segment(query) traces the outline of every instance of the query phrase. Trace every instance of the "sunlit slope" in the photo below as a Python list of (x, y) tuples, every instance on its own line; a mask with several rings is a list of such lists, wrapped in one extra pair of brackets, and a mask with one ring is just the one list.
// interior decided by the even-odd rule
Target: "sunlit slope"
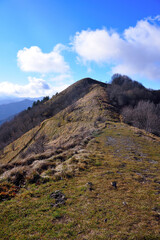
[[(3, 174), (7, 170), (11, 171), (13, 168), (22, 166), (29, 167), (29, 172), (32, 168), (33, 163), (39, 160), (49, 160), (51, 163), (51, 158), (54, 158), (58, 153), (65, 152), (69, 157), (68, 153), (70, 149), (73, 152), (85, 148), (85, 142), (87, 142), (87, 138), (91, 138), (94, 137), (94, 133), (98, 132), (105, 127), (106, 121), (119, 121), (119, 116), (116, 109), (111, 105), (109, 104), (105, 88), (99, 84), (95, 84), (90, 88), (90, 92), (73, 104), (63, 110), (53, 117), (43, 122), (38, 126), (25, 134), (20, 138), (13, 143), (6, 147), (1, 155), (1, 160), (0, 158), (2, 164), (1, 169)], [(39, 143), (41, 138), (43, 138), (43, 142)], [(40, 144), (44, 146), (39, 149)]]
[[(93, 240), (101, 239), (122, 240), (126, 239), (133, 240), (156, 240), (160, 238), (160, 138), (141, 130), (128, 126), (122, 122), (117, 109), (110, 104), (106, 91), (106, 85), (93, 82), (85, 95), (39, 125), (5, 148), (1, 154), (0, 177), (0, 199), (5, 201), (0, 201), (0, 239), (38, 239), (48, 240), (53, 239)], [(52, 195), (57, 190), (66, 197), (58, 206)], [(4, 195), (8, 197), (3, 199)]]
[[(46, 183), (26, 185), (27, 187), (21, 189), (14, 199), (1, 203), (0, 207), (1, 211), (1, 237), (8, 239), (91, 239), (136, 239), (140, 240), (151, 239), (160, 239), (160, 204), (160, 144), (160, 139), (135, 128), (132, 128), (122, 123), (118, 122), (106, 121), (106, 126), (94, 135), (94, 137), (88, 140), (83, 151), (78, 151), (68, 160), (62, 162), (63, 166), (61, 173), (61, 178), (54, 178), (54, 173), (48, 170), (51, 179)], [(50, 198), (50, 194), (56, 190), (60, 190), (66, 197), (66, 202), (58, 207), (54, 207), (54, 199)], [(117, 189), (110, 184), (116, 181)], [(76, 164), (79, 169), (76, 173)], [(90, 183), (92, 183), (92, 189), (90, 189)]]
[(20, 113), (13, 119), (0, 127), (0, 150), (19, 138), (27, 132), (37, 126), (45, 120), (50, 118), (54, 116), (61, 111), (67, 107), (71, 105), (77, 101), (82, 98), (88, 93), (89, 93), (91, 88), (94, 84), (99, 84), (97, 85), (102, 86), (106, 89), (108, 85), (104, 83), (88, 78), (86, 78), (78, 81), (67, 88), (63, 91), (58, 94), (57, 92), (49, 101), (47, 96), (42, 101), (38, 101), (34, 103), (32, 107), (27, 110)]
[[(82, 99), (85, 95), (89, 93), (93, 86), (93, 85), (102, 86), (105, 90), (107, 86), (107, 85), (103, 83), (89, 78), (85, 78), (85, 79), (80, 80), (73, 84), (63, 91), (59, 93), (60, 94), (54, 96), (48, 101), (43, 105), (45, 105), (49, 106), (48, 111), (43, 113), (43, 115), (47, 115), (47, 116), (51, 115), (54, 116), (61, 111), (66, 108), (70, 106), (76, 102), (80, 99)], [(23, 148), (28, 144), (29, 144), (33, 137), (36, 136), (40, 129), (43, 127), (44, 123), (41, 123), (38, 127), (38, 125), (32, 130), (24, 134), (24, 136), (20, 137), (15, 143), (10, 144), (3, 152), (2, 150), (0, 156), (0, 160), (1, 164), (3, 162), (12, 160), (18, 153)], [(45, 112), (45, 107), (44, 110)], [(36, 111), (35, 114), (36, 116)]]

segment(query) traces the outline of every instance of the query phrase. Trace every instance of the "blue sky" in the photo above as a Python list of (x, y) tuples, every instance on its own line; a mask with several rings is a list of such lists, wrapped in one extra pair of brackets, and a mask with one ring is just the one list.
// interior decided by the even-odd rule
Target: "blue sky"
[(35, 97), (51, 95), (62, 90), (72, 83), (84, 77), (90, 77), (107, 83), (115, 72), (128, 75), (133, 79), (140, 81), (145, 87), (156, 89), (160, 89), (160, 0), (143, 0), (139, 1), (117, 0), (36, 0), (0, 0), (0, 97), (10, 95), (20, 97)]

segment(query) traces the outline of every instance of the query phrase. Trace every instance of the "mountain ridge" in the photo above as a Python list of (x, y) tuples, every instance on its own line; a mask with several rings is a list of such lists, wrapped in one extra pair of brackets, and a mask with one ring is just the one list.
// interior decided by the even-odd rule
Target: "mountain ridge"
[(37, 125), (38, 125), (44, 120), (53, 116), (65, 108), (69, 105), (81, 98), (87, 93), (92, 85), (97, 84), (104, 86), (108, 86), (105, 84), (89, 78), (85, 78), (76, 82), (60, 93), (55, 95), (49, 100), (43, 104), (43, 102), (39, 104), (34, 105), (34, 107), (25, 111), (24, 111), (19, 114), (12, 120), (6, 124), (1, 127), (0, 128), (0, 147), (1, 149), (5, 146), (21, 136), (22, 135)]
[[(63, 112), (59, 114), (60, 113), (56, 113), (60, 115), (60, 118), (64, 119), (63, 120), (64, 122), (65, 116), (66, 115), (68, 119), (69, 117), (69, 112), (74, 113), (74, 117), (75, 119), (79, 117), (80, 119), (84, 115), (85, 118), (89, 118), (91, 120), (89, 121), (94, 121), (92, 112), (94, 112), (93, 109), (95, 109), (96, 103), (99, 108), (106, 107), (104, 107), (107, 103), (108, 107), (108, 110), (105, 110), (104, 108), (104, 112), (102, 116), (96, 114), (96, 118), (99, 118), (101, 122), (105, 120), (101, 119), (103, 117), (104, 119), (105, 115), (105, 111), (110, 111), (110, 116), (107, 117), (114, 119), (113, 113), (112, 115), (112, 110), (114, 110), (116, 117), (116, 119), (119, 119), (118, 114), (116, 110), (113, 106), (109, 105), (108, 106), (108, 101), (106, 97), (106, 94), (105, 89), (103, 89), (101, 84), (97, 86), (97, 81), (96, 84), (91, 85), (92, 87), (91, 91), (87, 94), (84, 96), (90, 95), (87, 99), (87, 96), (85, 101), (85, 97), (80, 98), (77, 102), (81, 105), (76, 109), (85, 109), (88, 111), (89, 107), (91, 110), (90, 109), (91, 113), (86, 115), (86, 113), (82, 114), (84, 112), (78, 112), (80, 110), (77, 110), (77, 116), (75, 114), (75, 109), (76, 107), (73, 102), (69, 107), (61, 111)], [(32, 138), (36, 137), (35, 136), (43, 127), (45, 125), (53, 119), (54, 119), (54, 116), (48, 119), (47, 119), (38, 126), (34, 128), (38, 130), (31, 129), (28, 134), (33, 136)], [(92, 102), (92, 99), (95, 103), (95, 107), (92, 103), (90, 106), (87, 102), (87, 106), (81, 106), (82, 102), (88, 101)], [(71, 120), (67, 119), (66, 122), (68, 122)], [(61, 125), (60, 121), (57, 125)], [(34, 135), (30, 132), (34, 132), (35, 131)], [(77, 85), (74, 85), (74, 87), (76, 86), (77, 88)], [(91, 83), (95, 83), (94, 81)], [(27, 132), (26, 135), (28, 135)], [(81, 81), (80, 84), (82, 83)], [(63, 91), (62, 94), (64, 93)], [(48, 134), (49, 136), (49, 131)], [(30, 139), (29, 142), (31, 141)], [(92, 94), (93, 92), (93, 96)]]
[(24, 99), (24, 100), (17, 102), (5, 104), (0, 105), (0, 121), (4, 121), (8, 119), (9, 120), (15, 116), (13, 115), (15, 115), (28, 108), (29, 107), (31, 107), (34, 101), (32, 100)]
[[(159, 214), (160, 184), (160, 138), (143, 130), (128, 125), (124, 123), (118, 107), (112, 105), (107, 91), (108, 85), (89, 79), (84, 79), (43, 104), (56, 101), (57, 108), (54, 115), (46, 119), (5, 147), (0, 156), (0, 200), (4, 200), (0, 204), (0, 227), (4, 230), (0, 234), (0, 238), (13, 239), (71, 239), (76, 240), (86, 239), (91, 240), (95, 239), (132, 240), (158, 240), (160, 235), (159, 227), (160, 221)], [(65, 107), (60, 104), (68, 97)], [(77, 89), (78, 94), (69, 95)]]

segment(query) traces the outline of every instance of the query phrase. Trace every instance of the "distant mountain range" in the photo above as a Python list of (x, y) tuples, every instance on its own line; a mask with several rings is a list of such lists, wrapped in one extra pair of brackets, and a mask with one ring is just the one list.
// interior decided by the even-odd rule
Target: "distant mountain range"
[(27, 98), (21, 97), (7, 96), (0, 96), (0, 105), (12, 103), (20, 102), (27, 99), (29, 100), (33, 100), (33, 101), (37, 99), (35, 98), (36, 99), (32, 98)]
[[(22, 111), (28, 108), (29, 106), (30, 108), (35, 100), (36, 99), (26, 99), (18, 101), (18, 98), (16, 102), (14, 102), (5, 104), (1, 104), (3, 102), (4, 103), (5, 101), (4, 100), (2, 101), (0, 100), (0, 125), (5, 122), (5, 121), (10, 120), (17, 114)], [(12, 99), (13, 101), (15, 100), (13, 99)], [(7, 103), (7, 98), (6, 101)], [(8, 100), (9, 102), (9, 99)]]

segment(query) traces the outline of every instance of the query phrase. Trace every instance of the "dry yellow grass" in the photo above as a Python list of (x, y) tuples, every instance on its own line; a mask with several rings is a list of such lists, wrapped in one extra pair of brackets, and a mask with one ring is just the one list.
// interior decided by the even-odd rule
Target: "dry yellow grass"
[[(5, 163), (7, 169), (8, 162), (10, 165), (10, 169), (20, 165), (26, 165), (26, 171), (29, 165), (32, 169), (34, 161), (49, 160), (55, 162), (55, 156), (59, 154), (57, 154), (57, 150), (62, 151), (66, 151), (66, 155), (65, 160), (70, 157), (70, 148), (74, 152), (83, 149), (92, 136), (94, 132), (96, 133), (105, 127), (106, 120), (119, 121), (119, 116), (114, 108), (108, 102), (107, 95), (105, 89), (101, 86), (94, 84), (91, 89), (90, 92), (80, 99), (74, 104), (68, 107), (59, 113), (55, 116), (43, 122), (38, 126), (28, 132), (11, 144), (4, 149), (4, 154), (1, 155), (0, 163), (4, 165), (1, 166), (2, 172), (1, 179), (4, 175), (5, 168), (4, 166)], [(38, 142), (39, 137), (44, 135), (47, 136), (45, 140), (44, 152), (36, 154), (31, 152), (25, 156), (25, 152), (31, 147)], [(58, 160), (61, 158), (57, 156)], [(59, 164), (59, 161), (56, 162)]]
[[(5, 150), (5, 154), (1, 168), (1, 173), (7, 178), (16, 176), (17, 172), (25, 172), (24, 186), (20, 190), (16, 197), (9, 201), (1, 202), (0, 207), (1, 212), (0, 219), (0, 238), (21, 240), (19, 239), (70, 239), (79, 240), (83, 239), (92, 240), (102, 239), (119, 240), (160, 240), (160, 138), (122, 123), (118, 114), (115, 108), (109, 104), (106, 93), (103, 87), (95, 85), (92, 89), (84, 98), (80, 99), (73, 105), (60, 112), (55, 116), (45, 121), (38, 127), (27, 133), (15, 142), (15, 151), (9, 145)], [(22, 159), (22, 155), (31, 145), (36, 143), (39, 137), (44, 135), (46, 136), (45, 141), (44, 152), (34, 154), (33, 152), (29, 154)], [(66, 204), (58, 207), (54, 207), (54, 199), (50, 198), (50, 194), (56, 190), (60, 190), (67, 196)], [(113, 182), (117, 182), (117, 188), (112, 187)], [(36, 136), (32, 133), (36, 132)], [(92, 184), (92, 188), (88, 187)]]

